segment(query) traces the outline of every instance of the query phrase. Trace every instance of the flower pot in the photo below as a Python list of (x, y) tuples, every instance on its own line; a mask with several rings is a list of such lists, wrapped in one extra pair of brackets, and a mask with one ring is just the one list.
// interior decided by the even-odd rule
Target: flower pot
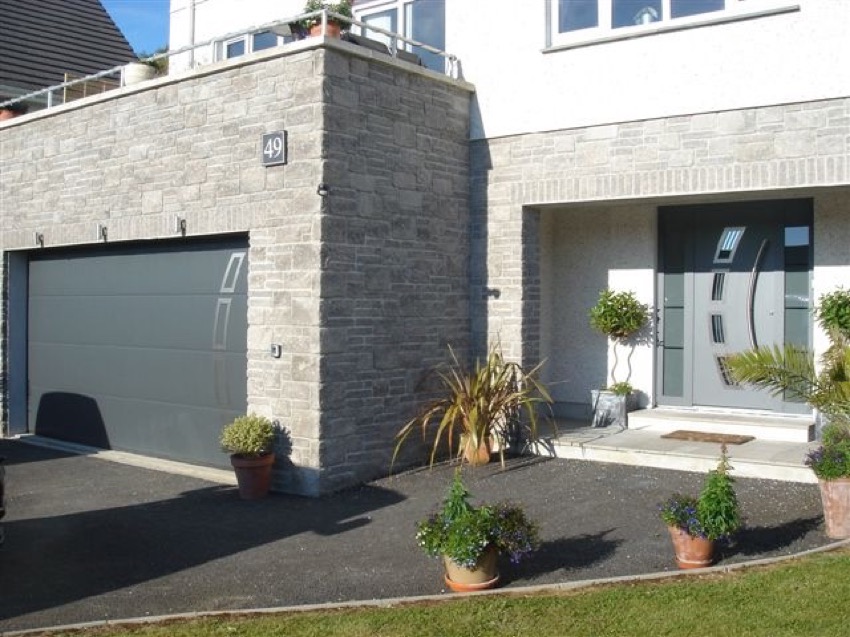
[(491, 458), (492, 450), (492, 440), (489, 435), (480, 440), (478, 447), (474, 447), (470, 444), (468, 435), (461, 435), (460, 442), (464, 460), (472, 466), (481, 466), (489, 463)]
[(153, 79), (156, 75), (156, 69), (149, 65), (138, 62), (132, 62), (125, 65), (123, 72), (123, 85), (129, 86)]
[(678, 566), (682, 569), (702, 568), (710, 566), (713, 562), (714, 542), (708, 539), (692, 536), (679, 527), (667, 526), (674, 548)]
[(633, 393), (626, 395), (616, 394), (607, 390), (591, 390), (592, 422), (592, 427), (602, 427), (613, 426), (626, 429), (628, 425), (628, 412), (634, 411), (637, 407), (637, 395)]
[[(327, 26), (325, 33), (326, 37), (330, 37), (339, 38), (341, 35), (341, 26), (339, 23), (332, 21), (328, 21), (326, 26)], [(321, 22), (310, 26), (310, 35), (315, 37), (316, 36), (322, 36), (322, 27)]]
[(840, 478), (829, 480), (819, 480), (827, 537), (834, 539), (850, 538), (850, 478)]
[(275, 458), (274, 454), (269, 453), (258, 457), (243, 456), (234, 454), (230, 458), (236, 475), (240, 498), (247, 500), (259, 499), (265, 497), (270, 490), (272, 469)]
[(467, 568), (457, 564), (447, 557), (443, 556), (445, 568), (445, 582), (450, 589), (455, 592), (468, 592), (487, 589), (495, 587), (499, 579), (497, 564), (497, 551), (492, 547), (487, 547), (473, 568)]

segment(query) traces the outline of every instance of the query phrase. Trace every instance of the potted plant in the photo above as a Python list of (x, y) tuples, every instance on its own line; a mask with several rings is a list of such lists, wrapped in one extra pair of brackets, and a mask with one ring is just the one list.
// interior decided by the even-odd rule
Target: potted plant
[(454, 452), (457, 435), (461, 439), (456, 452), (473, 465), (489, 463), (493, 445), (497, 443), (500, 460), (503, 466), (505, 449), (523, 438), (529, 443), (539, 439), (537, 410), (539, 403), (549, 405), (552, 400), (545, 386), (538, 378), (540, 364), (527, 371), (515, 362), (505, 360), (498, 345), (493, 345), (484, 361), (476, 360), (474, 368), (470, 371), (465, 370), (450, 346), (451, 364), (439, 366), (432, 371), (438, 380), (439, 397), (428, 403), (399, 430), (393, 458), (394, 463), (402, 445), (416, 429), (421, 429), (423, 438), (427, 438), (429, 429), (434, 428), (434, 440), (431, 448), (430, 465), (434, 463), (442, 441), (445, 440), (451, 456)]
[(671, 496), (660, 508), (660, 516), (667, 526), (673, 543), (678, 566), (683, 569), (698, 568), (709, 566), (713, 562), (715, 545), (719, 541), (728, 540), (741, 526), (741, 522), (738, 502), (734, 487), (734, 480), (729, 474), (730, 466), (725, 445), (721, 449), (721, 455), (717, 468), (709, 473), (699, 497), (678, 493)]
[(275, 457), (272, 451), (275, 431), (273, 423), (266, 417), (253, 414), (249, 414), (238, 417), (223, 428), (220, 440), (221, 447), (231, 454), (230, 459), (236, 475), (240, 498), (249, 500), (261, 498), (268, 494), (271, 484), (271, 473)]
[[(349, 18), (353, 17), (350, 0), (341, 0), (334, 2), (326, 0), (307, 0), (304, 9), (304, 13), (311, 13), (319, 11), (327, 11), (332, 14), (335, 14)], [(319, 15), (306, 18), (302, 21), (301, 28), (312, 36), (322, 35), (322, 17)], [(340, 37), (341, 31), (345, 26), (339, 19), (331, 15), (327, 15), (326, 35), (329, 37)]]
[(416, 536), (417, 543), (429, 556), (442, 558), (445, 566), (445, 582), (452, 591), (463, 592), (492, 588), (499, 580), (497, 561), (498, 554), (508, 554), (512, 563), (517, 563), (539, 547), (538, 526), (529, 520), (521, 508), (505, 503), (474, 506), (469, 502), (470, 494), (462, 482), (460, 470), (456, 470), (450, 489), (440, 510), (418, 524)]
[[(602, 290), (596, 303), (589, 311), (590, 325), (613, 342), (614, 364), (611, 371), (611, 383), (607, 388), (591, 391), (591, 401), (594, 427), (613, 425), (623, 427), (627, 425), (627, 412), (636, 409), (636, 402), (633, 397), (633, 388), (628, 382), (631, 375), (630, 359), (634, 351), (634, 344), (629, 342), (648, 322), (648, 306), (639, 302), (633, 292), (629, 291), (616, 292), (607, 288)], [(616, 371), (619, 363), (617, 346), (631, 344), (627, 359), (628, 373), (625, 381), (617, 382)]]
[(729, 369), (735, 379), (769, 391), (774, 395), (784, 395), (786, 399), (803, 400), (819, 411), (819, 418), (827, 423), (820, 433), (823, 445), (808, 455), (806, 462), (813, 470), (818, 478), (823, 505), (827, 536), (837, 539), (850, 538), (850, 292), (840, 288), (821, 297), (815, 310), (816, 320), (829, 336), (830, 345), (821, 357), (818, 369), (812, 351), (793, 345), (762, 347), (729, 357)]

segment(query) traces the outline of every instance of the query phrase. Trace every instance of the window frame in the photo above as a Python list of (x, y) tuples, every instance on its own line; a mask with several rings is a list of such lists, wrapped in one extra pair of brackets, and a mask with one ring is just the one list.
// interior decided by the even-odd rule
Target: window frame
[(544, 51), (551, 51), (646, 36), (654, 34), (726, 23), (747, 19), (797, 11), (801, 10), (798, 0), (726, 0), (726, 5), (724, 9), (674, 18), (670, 17), (672, 0), (662, 0), (662, 16), (660, 20), (644, 24), (614, 28), (610, 26), (612, 14), (612, 0), (598, 0), (598, 25), (593, 27), (560, 33), (558, 29), (559, 0), (546, 0), (546, 37)]
[[(219, 61), (232, 60), (249, 55), (258, 51), (266, 51), (277, 47), (287, 43), (286, 37), (267, 29), (257, 31), (253, 31), (225, 40), (215, 42), (214, 61)], [(275, 45), (255, 49), (254, 44), (255, 36), (259, 34), (268, 32), (274, 34), (276, 41)], [(227, 55), (228, 47), (240, 42), (244, 45), (244, 52), (238, 55), (230, 56)]]

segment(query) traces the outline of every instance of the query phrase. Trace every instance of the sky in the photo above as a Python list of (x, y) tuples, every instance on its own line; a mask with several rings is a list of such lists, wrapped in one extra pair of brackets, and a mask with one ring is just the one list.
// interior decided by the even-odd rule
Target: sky
[(102, 4), (128, 40), (131, 46), (137, 55), (141, 53), (152, 53), (159, 48), (168, 44), (169, 0), (101, 0)]

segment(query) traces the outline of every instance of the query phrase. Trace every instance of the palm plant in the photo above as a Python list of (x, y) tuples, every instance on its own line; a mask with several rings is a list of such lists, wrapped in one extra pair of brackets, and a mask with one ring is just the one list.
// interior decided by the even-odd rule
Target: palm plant
[(729, 370), (735, 379), (768, 391), (775, 396), (785, 395), (789, 399), (803, 400), (824, 414), (831, 423), (845, 427), (850, 426), (850, 316), (832, 313), (825, 313), (824, 308), (830, 305), (824, 301), (839, 295), (850, 300), (850, 292), (839, 291), (823, 296), (815, 314), (819, 323), (828, 333), (830, 345), (820, 359), (820, 371), (818, 371), (814, 355), (810, 350), (791, 344), (770, 347), (765, 346), (737, 354), (728, 359)]
[(430, 464), (434, 463), (442, 442), (446, 441), (450, 455), (454, 455), (455, 443), (458, 434), (464, 437), (464, 443), (456, 449), (459, 456), (465, 448), (478, 449), (488, 437), (497, 439), (500, 459), (503, 466), (505, 447), (515, 438), (514, 431), (519, 426), (524, 426), (526, 439), (530, 442), (538, 440), (538, 405), (553, 403), (548, 391), (538, 377), (542, 363), (527, 371), (515, 362), (505, 360), (498, 346), (492, 346), (485, 361), (476, 360), (472, 371), (466, 371), (458, 360), (454, 351), (450, 346), (451, 364), (438, 366), (434, 371), (443, 394), (426, 404), (415, 417), (406, 422), (397, 435), (397, 442), (392, 459), (394, 463), (402, 445), (416, 429), (420, 429), (425, 440), (432, 428), (434, 437), (430, 455)]

